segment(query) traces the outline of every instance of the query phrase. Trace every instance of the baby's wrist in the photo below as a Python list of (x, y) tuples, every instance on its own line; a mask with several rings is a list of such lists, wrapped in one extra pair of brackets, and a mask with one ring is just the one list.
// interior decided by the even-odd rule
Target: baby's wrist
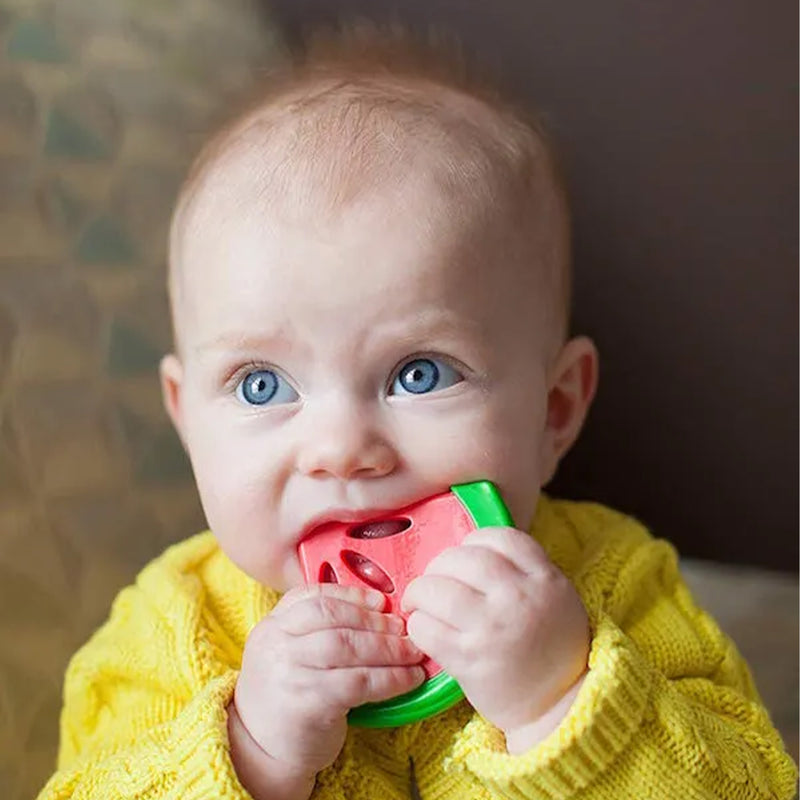
[(548, 737), (552, 732), (556, 730), (568, 713), (583, 684), (586, 676), (585, 671), (559, 700), (532, 722), (504, 731), (507, 751), (512, 755), (519, 755), (531, 749)]
[(231, 759), (240, 782), (255, 800), (308, 800), (315, 785), (316, 775), (299, 772), (280, 762), (263, 750), (249, 732), (241, 719), (233, 699), (228, 706), (228, 731)]

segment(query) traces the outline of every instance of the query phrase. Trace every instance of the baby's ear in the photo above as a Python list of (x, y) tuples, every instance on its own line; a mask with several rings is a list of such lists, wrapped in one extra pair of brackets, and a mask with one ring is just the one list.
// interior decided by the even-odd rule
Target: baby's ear
[(589, 337), (581, 336), (572, 339), (565, 344), (550, 370), (548, 378), (547, 416), (542, 444), (541, 465), (541, 485), (545, 486), (554, 476), (560, 460), (568, 451), (579, 435), (596, 392), (599, 372), (599, 358), (596, 346)]
[(182, 365), (177, 355), (170, 353), (161, 359), (159, 367), (160, 381), (164, 406), (185, 448), (186, 444), (184, 435), (182, 407), (182, 390), (183, 370)]

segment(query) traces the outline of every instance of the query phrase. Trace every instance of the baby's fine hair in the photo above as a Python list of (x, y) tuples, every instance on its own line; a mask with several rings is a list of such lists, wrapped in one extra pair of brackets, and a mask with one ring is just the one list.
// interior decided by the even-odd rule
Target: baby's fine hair
[(468, 58), (454, 37), (440, 33), (416, 34), (398, 25), (381, 26), (360, 22), (314, 32), (261, 80), (245, 104), (205, 144), (189, 170), (176, 206), (170, 238), (170, 296), (174, 306), (179, 289), (177, 242), (196, 198), (212, 175), (219, 179), (232, 153), (256, 152), (253, 180), (265, 202), (276, 204), (293, 196), (294, 202), (318, 204), (329, 209), (341, 208), (368, 192), (422, 170), (443, 194), (486, 218), (518, 226), (521, 233), (538, 230), (540, 262), (530, 267), (541, 270), (555, 339), (562, 343), (568, 332), (571, 295), (570, 223), (566, 191), (554, 148), (539, 116), (510, 99)]

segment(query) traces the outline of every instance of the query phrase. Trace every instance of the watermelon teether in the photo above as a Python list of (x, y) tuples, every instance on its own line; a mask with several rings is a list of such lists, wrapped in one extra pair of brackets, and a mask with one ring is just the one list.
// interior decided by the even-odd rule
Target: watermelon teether
[[(306, 583), (336, 583), (380, 590), (387, 599), (385, 611), (407, 618), (399, 608), (403, 593), (412, 579), (422, 574), (432, 558), (447, 548), (457, 544), (470, 532), (483, 527), (513, 525), (510, 515), (496, 487), (487, 480), (452, 486), (450, 490), (371, 521), (356, 523), (331, 522), (321, 526), (299, 545), (298, 552)], [(370, 703), (351, 710), (348, 716), (350, 724), (366, 727), (394, 727), (426, 718), (449, 708), (464, 696), (455, 679), (428, 657), (422, 664), (428, 679), (419, 687), (406, 694), (378, 703)]]

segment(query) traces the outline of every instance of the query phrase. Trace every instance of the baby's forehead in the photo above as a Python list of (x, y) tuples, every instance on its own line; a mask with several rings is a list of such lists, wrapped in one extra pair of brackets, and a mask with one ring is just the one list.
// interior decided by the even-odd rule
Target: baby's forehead
[(290, 201), (320, 204), (332, 210), (375, 188), (412, 179), (426, 179), (428, 186), (463, 203), (498, 205), (512, 197), (518, 205), (537, 193), (552, 191), (556, 185), (546, 144), (537, 134), (514, 117), (456, 89), (425, 80), (385, 76), (362, 76), (348, 80), (321, 79), (272, 97), (235, 120), (206, 147), (186, 181), (178, 205), (177, 217), (187, 217), (198, 199), (209, 196), (209, 186), (217, 200), (233, 188), (246, 195), (248, 190), (274, 207)]
[(223, 236), (225, 220), (250, 214), (270, 224), (323, 224), (358, 205), (393, 198), (416, 207), (420, 226), (437, 233), (491, 226), (525, 238), (549, 259), (566, 260), (567, 211), (545, 140), (517, 119), (462, 91), (421, 79), (363, 76), (350, 80), (322, 80), (284, 92), (242, 115), (211, 141), (193, 167), (178, 202), (171, 235), (170, 292), (174, 308), (182, 292), (179, 284), (195, 279), (193, 267), (184, 257), (186, 239), (213, 229)]

